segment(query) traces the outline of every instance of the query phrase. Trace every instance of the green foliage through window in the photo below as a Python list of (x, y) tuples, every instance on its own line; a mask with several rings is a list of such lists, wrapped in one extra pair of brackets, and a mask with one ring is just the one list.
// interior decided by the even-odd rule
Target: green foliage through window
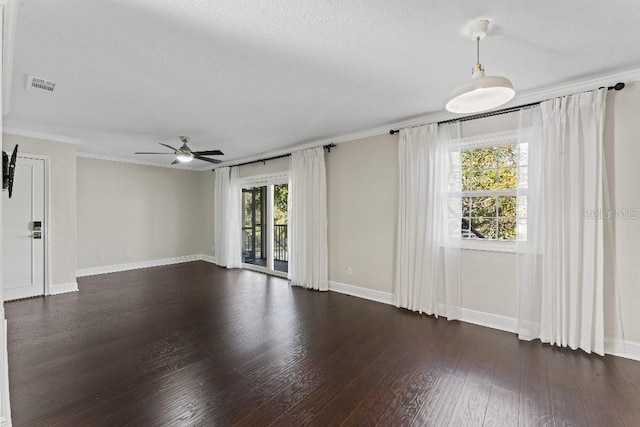
[(526, 216), (526, 204), (518, 203), (516, 192), (519, 187), (518, 174), (524, 175), (526, 188), (526, 144), (520, 145), (512, 143), (492, 146), (466, 149), (461, 151), (462, 217), (462, 238), (475, 238), (505, 240), (515, 240), (517, 236), (517, 228), (518, 220), (523, 220)]

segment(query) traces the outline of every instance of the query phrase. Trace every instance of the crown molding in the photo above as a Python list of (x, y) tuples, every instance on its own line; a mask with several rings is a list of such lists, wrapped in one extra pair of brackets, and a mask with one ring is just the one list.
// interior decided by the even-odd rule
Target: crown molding
[[(124, 163), (139, 165), (165, 168), (174, 170), (191, 171), (197, 172), (210, 170), (212, 168), (208, 167), (206, 169), (194, 168), (186, 168), (178, 167), (174, 165), (166, 164), (160, 164), (151, 162), (147, 162), (140, 160), (124, 157), (113, 156), (93, 153), (83, 152), (76, 152), (76, 157), (83, 158)], [(166, 154), (172, 154), (171, 152)]]
[[(338, 144), (388, 133), (392, 129), (398, 129), (449, 120), (469, 116), (451, 113), (445, 110), (435, 112), (406, 119), (388, 124), (383, 126), (331, 138), (327, 138), (297, 145), (284, 149), (270, 151), (218, 164), (214, 167), (232, 166), (241, 163), (254, 161), (277, 156), (289, 154), (293, 152), (326, 145), (330, 143)], [(615, 73), (592, 76), (559, 84), (519, 93), (510, 102), (499, 107), (494, 110), (519, 106), (554, 98), (592, 90), (602, 87), (607, 87), (621, 81), (626, 83), (640, 81), (640, 67)]]
[(66, 136), (31, 130), (29, 129), (17, 128), (8, 126), (4, 126), (2, 129), (3, 133), (14, 135), (29, 137), (38, 139), (42, 139), (52, 141), (77, 145), (81, 142), (81, 139)]
[[(189, 168), (181, 168), (169, 165), (162, 165), (130, 158), (90, 153), (77, 152), (78, 157), (168, 168), (172, 169), (198, 171), (210, 171), (218, 167), (232, 166), (242, 163), (260, 160), (271, 157), (286, 155), (296, 151), (323, 146), (331, 143), (336, 144), (387, 134), (390, 129), (398, 129), (459, 118), (463, 118), (467, 115), (458, 115), (443, 110), (438, 111), (389, 123), (379, 127), (298, 144), (281, 149), (269, 151), (228, 161), (215, 165), (194, 166)], [(612, 85), (620, 81), (627, 83), (636, 81), (640, 81), (640, 67), (619, 72), (588, 77), (524, 92), (517, 94), (513, 100), (497, 109), (508, 108), (546, 100), (552, 98), (574, 94)], [(5, 127), (2, 129), (6, 133), (75, 144), (81, 143), (80, 139), (24, 129)], [(0, 5), (4, 1), (10, 2), (13, 0), (0, 0)]]

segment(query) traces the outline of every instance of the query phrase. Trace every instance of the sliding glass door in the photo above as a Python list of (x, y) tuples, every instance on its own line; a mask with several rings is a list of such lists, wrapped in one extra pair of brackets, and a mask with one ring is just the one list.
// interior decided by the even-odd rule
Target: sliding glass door
[(287, 209), (288, 193), (288, 185), (283, 178), (279, 177), (277, 181), (267, 182), (263, 185), (246, 185), (242, 190), (242, 257), (245, 268), (286, 276), (288, 269), (288, 213)]
[(274, 270), (286, 273), (288, 270), (288, 248), (287, 244), (288, 238), (288, 212), (287, 208), (288, 194), (288, 184), (273, 185), (274, 200), (273, 219), (273, 266)]

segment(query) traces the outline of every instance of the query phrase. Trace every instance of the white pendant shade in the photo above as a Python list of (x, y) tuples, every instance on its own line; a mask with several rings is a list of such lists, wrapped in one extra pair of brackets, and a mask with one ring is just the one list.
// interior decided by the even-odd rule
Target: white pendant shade
[(485, 76), (483, 70), (475, 70), (473, 79), (457, 87), (452, 93), (450, 99), (445, 106), (447, 110), (454, 113), (475, 113), (488, 110), (497, 107), (506, 103), (514, 97), (515, 93), (511, 82), (506, 78), (498, 76)]
[(452, 93), (446, 105), (446, 110), (455, 113), (476, 113), (492, 109), (500, 106), (511, 100), (515, 94), (511, 81), (505, 77), (497, 76), (485, 76), (484, 69), (480, 62), (480, 40), (486, 36), (489, 25), (489, 20), (480, 20), (469, 26), (469, 34), (473, 40), (477, 42), (477, 60), (471, 80), (457, 87)]

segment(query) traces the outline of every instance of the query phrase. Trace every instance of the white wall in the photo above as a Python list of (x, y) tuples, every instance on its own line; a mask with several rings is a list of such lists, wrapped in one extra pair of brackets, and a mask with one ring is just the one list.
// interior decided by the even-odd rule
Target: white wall
[[(329, 280), (380, 291), (393, 292), (394, 255), (398, 164), (397, 160), (398, 136), (383, 135), (340, 144), (327, 155), (329, 242)], [(640, 144), (637, 139), (640, 132), (640, 84), (632, 83), (622, 92), (609, 92), (605, 133), (605, 142), (613, 175), (611, 186), (614, 191), (613, 208), (637, 209), (640, 216)], [(463, 308), (514, 318), (518, 315), (516, 254), (473, 250), (463, 250), (462, 295)], [(637, 308), (640, 296), (640, 218), (618, 218), (614, 220), (615, 232), (615, 255), (613, 268), (621, 294), (619, 302), (610, 291), (606, 297), (611, 325), (616, 303), (621, 303), (621, 314), (625, 340), (640, 342), (640, 312)], [(518, 113), (462, 123), (462, 136), (466, 137), (515, 129), (518, 125)], [(353, 270), (350, 276), (345, 272), (348, 266)]]
[(76, 145), (9, 134), (3, 134), (3, 148), (12, 150), (15, 144), (19, 144), (19, 152), (49, 156), (50, 160), (50, 182), (49, 186), (50, 212), (51, 223), (49, 225), (51, 282), (52, 286), (72, 283), (76, 282), (76, 196), (75, 192), (76, 172)]
[(203, 196), (206, 178), (212, 172), (199, 172), (83, 158), (77, 158), (78, 240), (78, 269), (121, 264), (200, 254), (203, 248), (207, 233), (203, 233)]
[(607, 101), (607, 119), (605, 129), (605, 143), (609, 147), (608, 153), (613, 153), (613, 182), (610, 186), (614, 188), (613, 208), (620, 209), (634, 210), (638, 214), (634, 217), (619, 217), (613, 220), (615, 229), (615, 272), (620, 291), (621, 314), (625, 338), (635, 342), (640, 342), (640, 284), (640, 216), (640, 155), (640, 82), (630, 84), (621, 92), (610, 91)]
[[(392, 292), (395, 242), (395, 230), (397, 213), (398, 163), (397, 158), (398, 136), (382, 135), (337, 145), (325, 157), (327, 172), (328, 243), (329, 261), (329, 280), (381, 291)], [(351, 275), (347, 273), (347, 268), (351, 268)]]
[[(385, 292), (393, 293), (398, 190), (398, 135), (392, 136), (387, 134), (340, 144), (326, 155), (328, 190), (329, 252), (329, 280)], [(511, 303), (517, 300), (515, 254), (464, 250), (462, 256), (462, 303), (464, 308), (506, 316), (515, 316), (517, 305)], [(465, 136), (502, 131), (518, 125), (510, 115), (485, 121), (484, 125), (463, 126), (462, 131)], [(350, 266), (352, 274), (346, 274)], [(496, 271), (501, 272), (496, 280)]]
[(263, 162), (254, 163), (242, 166), (239, 167), (239, 177), (246, 177), (274, 173), (285, 171), (289, 170), (289, 157), (280, 158)]

